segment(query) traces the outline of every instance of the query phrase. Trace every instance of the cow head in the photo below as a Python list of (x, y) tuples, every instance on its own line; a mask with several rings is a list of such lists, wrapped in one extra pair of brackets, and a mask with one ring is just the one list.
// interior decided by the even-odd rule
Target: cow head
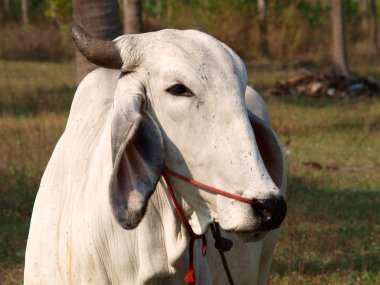
[(153, 192), (165, 166), (182, 174), (229, 192), (255, 201), (254, 206), (201, 190), (172, 177), (173, 186), (182, 197), (184, 210), (195, 233), (199, 234), (207, 230), (209, 223), (214, 219), (218, 220), (223, 229), (237, 233), (246, 240), (255, 240), (269, 230), (279, 227), (285, 217), (286, 204), (280, 190), (283, 174), (283, 157), (278, 141), (269, 125), (246, 108), (245, 97), (247, 78), (245, 67), (240, 58), (229, 48), (211, 36), (195, 30), (180, 31), (176, 30), (164, 30), (151, 33), (122, 36), (110, 42), (93, 39), (78, 26), (73, 25), (73, 37), (79, 50), (91, 61), (101, 66), (121, 70), (114, 98), (111, 134), (112, 155), (114, 168), (110, 184), (110, 199), (115, 218), (121, 226), (127, 229), (135, 228), (143, 218), (149, 198)]

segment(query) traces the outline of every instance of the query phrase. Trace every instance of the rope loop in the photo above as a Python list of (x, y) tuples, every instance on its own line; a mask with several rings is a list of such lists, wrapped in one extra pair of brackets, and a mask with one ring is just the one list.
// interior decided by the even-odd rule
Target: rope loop
[[(206, 234), (198, 235), (194, 233), (181, 208), (175, 197), (173, 189), (167, 174), (169, 174), (185, 181), (200, 188), (246, 203), (253, 204), (255, 200), (250, 200), (215, 188), (204, 184), (165, 168), (163, 173), (163, 177), (166, 183), (168, 191), (172, 199), (173, 204), (183, 224), (186, 228), (190, 237), (189, 252), (189, 261), (187, 273), (184, 279), (185, 283), (191, 285), (196, 284), (196, 277), (194, 267), (194, 241), (200, 239), (202, 240), (202, 256), (206, 256), (207, 246)], [(219, 251), (224, 268), (230, 285), (234, 285), (233, 279), (223, 252), (231, 250), (233, 243), (232, 241), (221, 236), (220, 228), (218, 223), (214, 222), (210, 227), (215, 241), (214, 246)]]

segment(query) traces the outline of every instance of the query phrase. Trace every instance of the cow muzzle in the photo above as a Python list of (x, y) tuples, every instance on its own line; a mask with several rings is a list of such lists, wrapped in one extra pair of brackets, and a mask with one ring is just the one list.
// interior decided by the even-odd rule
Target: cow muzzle
[[(221, 195), (221, 199), (228, 203), (224, 207), (217, 207), (223, 209), (218, 212), (222, 228), (231, 232), (255, 234), (261, 234), (280, 227), (286, 215), (287, 209), (287, 205), (284, 198), (280, 193), (277, 195), (272, 195), (268, 198), (264, 199), (248, 199), (213, 187), (202, 183), (173, 171), (165, 167), (165, 175), (173, 176), (195, 186), (210, 192)], [(229, 217), (229, 221), (223, 222), (223, 216)], [(169, 178), (164, 179), (169, 183)], [(236, 206), (238, 203), (242, 208)], [(239, 219), (242, 222), (239, 226)], [(226, 224), (233, 225), (230, 227)], [(246, 213), (242, 216), (240, 215)], [(223, 226), (224, 223), (226, 227)]]
[(273, 230), (279, 228), (285, 218), (287, 210), (287, 205), (282, 195), (278, 197), (273, 197), (266, 199), (255, 200), (252, 206), (254, 215), (258, 221), (258, 227), (254, 230), (259, 232)]

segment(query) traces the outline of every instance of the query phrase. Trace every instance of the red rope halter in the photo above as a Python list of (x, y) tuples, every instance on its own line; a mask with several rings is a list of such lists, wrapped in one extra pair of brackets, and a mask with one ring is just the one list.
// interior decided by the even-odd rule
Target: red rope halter
[(193, 254), (194, 241), (198, 239), (202, 239), (202, 256), (206, 255), (207, 246), (207, 242), (206, 238), (204, 234), (200, 235), (195, 234), (192, 229), (175, 197), (173, 189), (169, 179), (168, 174), (200, 188), (217, 194), (249, 204), (253, 204), (255, 201), (244, 198), (207, 185), (182, 175), (171, 170), (166, 167), (163, 172), (163, 177), (167, 185), (167, 188), (172, 200), (177, 213), (188, 232), (190, 237), (189, 252), (189, 263), (187, 273), (184, 280), (188, 284), (196, 284), (196, 278), (194, 270), (193, 259), (194, 255)]
[(198, 187), (204, 190), (205, 190), (233, 199), (246, 203), (250, 204), (254, 204), (255, 202), (256, 201), (252, 200), (236, 195), (227, 192), (202, 183), (195, 180), (182, 175), (171, 170), (166, 167), (164, 171), (165, 174), (165, 172), (170, 175), (178, 178), (188, 183)]

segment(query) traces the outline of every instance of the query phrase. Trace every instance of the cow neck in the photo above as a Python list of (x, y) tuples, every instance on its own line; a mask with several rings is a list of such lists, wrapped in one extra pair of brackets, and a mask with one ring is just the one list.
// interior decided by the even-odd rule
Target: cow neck
[[(205, 234), (199, 235), (195, 234), (192, 229), (175, 196), (173, 188), (168, 175), (173, 176), (197, 187), (214, 193), (249, 204), (254, 204), (256, 200), (252, 200), (241, 197), (216, 188), (202, 183), (191, 178), (184, 176), (165, 167), (165, 168), (162, 174), (167, 186), (167, 188), (177, 213), (188, 232), (190, 237), (189, 250), (189, 263), (187, 273), (184, 280), (188, 284), (196, 284), (196, 278), (194, 268), (194, 241), (200, 239), (202, 240), (202, 256), (206, 256), (207, 246), (207, 242)], [(215, 246), (219, 251), (225, 271), (231, 285), (233, 283), (232, 277), (230, 272), (223, 252), (230, 250), (232, 246), (232, 242), (226, 239), (221, 236), (218, 224), (212, 225), (212, 233), (215, 240)]]

